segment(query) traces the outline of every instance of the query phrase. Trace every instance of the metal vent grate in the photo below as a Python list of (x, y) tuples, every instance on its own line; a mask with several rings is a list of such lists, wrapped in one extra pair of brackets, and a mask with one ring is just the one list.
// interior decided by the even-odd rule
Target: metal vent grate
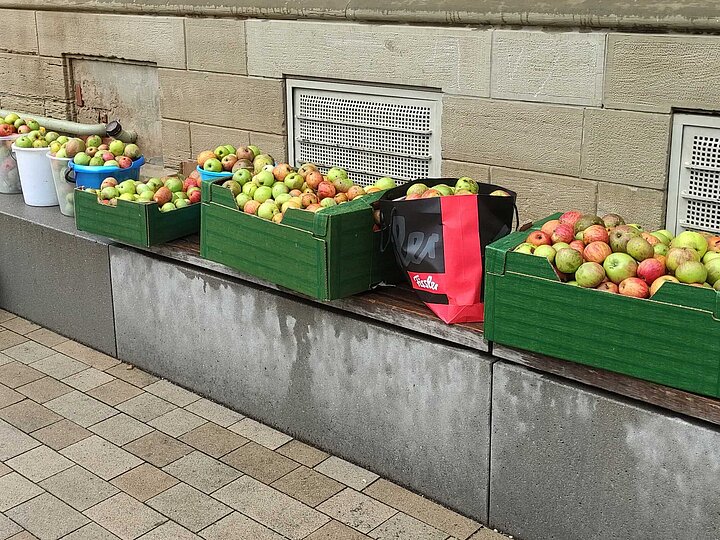
[(345, 168), (353, 181), (361, 185), (370, 185), (382, 176), (390, 176), (401, 182), (440, 174), (440, 103), (438, 94), (389, 88), (289, 79), (288, 84), (288, 121), (289, 155), (296, 166), (309, 161), (315, 163), (325, 172), (331, 165)]
[(677, 114), (674, 119), (667, 211), (668, 227), (677, 233), (689, 229), (716, 233), (720, 232), (720, 118), (708, 116)]

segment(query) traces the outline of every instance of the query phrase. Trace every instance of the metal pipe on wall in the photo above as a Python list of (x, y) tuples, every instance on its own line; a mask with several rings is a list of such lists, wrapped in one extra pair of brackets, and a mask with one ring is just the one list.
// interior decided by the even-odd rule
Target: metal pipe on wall
[(137, 133), (133, 131), (127, 131), (123, 129), (119, 121), (113, 121), (106, 124), (85, 124), (66, 120), (62, 120), (14, 111), (0, 109), (0, 115), (5, 117), (13, 112), (22, 118), (32, 118), (44, 127), (50, 130), (62, 132), (80, 136), (97, 135), (107, 135), (113, 137), (126, 143), (134, 143), (137, 139)]

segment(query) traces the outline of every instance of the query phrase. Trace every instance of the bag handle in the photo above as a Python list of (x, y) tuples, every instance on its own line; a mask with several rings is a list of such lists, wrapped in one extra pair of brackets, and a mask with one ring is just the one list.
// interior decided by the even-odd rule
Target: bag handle
[[(381, 237), (380, 244), (380, 248), (381, 254), (385, 252), (389, 245), (391, 240), (391, 234), (387, 230), (391, 227), (393, 218), (397, 210), (396, 207), (393, 206), (390, 212), (390, 216), (387, 221), (387, 225), (383, 224), (385, 225), (380, 229)], [(385, 218), (381, 220), (385, 223)]]
[(517, 231), (519, 228), (519, 211), (516, 202), (513, 202), (514, 211), (515, 217), (515, 230)]

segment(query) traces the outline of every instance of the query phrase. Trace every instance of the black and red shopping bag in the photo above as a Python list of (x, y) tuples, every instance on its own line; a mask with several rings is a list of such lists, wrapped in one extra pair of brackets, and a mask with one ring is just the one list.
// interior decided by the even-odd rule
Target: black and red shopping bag
[[(440, 184), (455, 185), (456, 179), (423, 179), (389, 190), (379, 202), (383, 230), (392, 244), (399, 265), (406, 275), (410, 284), (423, 302), (445, 323), (483, 322), (483, 259), (486, 246), (512, 231), (513, 219), (517, 217), (515, 192), (490, 184), (479, 184), (478, 195), (461, 195), (403, 200), (408, 187), (414, 183), (422, 183), (430, 187)], [(489, 195), (496, 190), (504, 190), (509, 196)]]

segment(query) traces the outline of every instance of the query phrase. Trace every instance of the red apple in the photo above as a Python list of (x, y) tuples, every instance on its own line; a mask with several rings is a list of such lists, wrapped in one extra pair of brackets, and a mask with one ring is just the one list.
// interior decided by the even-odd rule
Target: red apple
[(573, 240), (573, 241), (569, 243), (569, 247), (574, 249), (578, 251), (581, 255), (583, 255), (585, 246), (584, 242), (580, 240)]
[(543, 232), (549, 236), (553, 236), (552, 235), (558, 225), (560, 225), (560, 221), (558, 220), (550, 220), (542, 225), (541, 230)]
[(441, 197), (442, 195), (438, 190), (434, 189), (429, 189), (425, 191), (424, 191), (420, 197), (421, 198)]
[(598, 242), (609, 243), (609, 235), (606, 228), (601, 225), (592, 225), (584, 230), (583, 235), (583, 240), (585, 244), (589, 244), (593, 242)]
[(586, 246), (583, 253), (584, 260), (591, 262), (602, 263), (608, 256), (612, 254), (612, 251), (610, 247), (607, 243), (599, 241), (593, 241)]
[(655, 258), (644, 259), (638, 266), (637, 271), (637, 277), (643, 279), (648, 285), (652, 285), (656, 279), (657, 279), (666, 273), (665, 265), (659, 260)]
[(120, 156), (116, 158), (116, 160), (120, 168), (126, 169), (132, 166), (132, 161), (129, 157), (125, 156)]
[(596, 289), (601, 291), (618, 294), (619, 293), (619, 289), (618, 285), (610, 281), (606, 281), (597, 286)]
[(193, 191), (189, 196), (189, 200), (191, 204), (197, 203), (200, 202), (201, 198), (201, 191)]
[(336, 189), (334, 185), (330, 182), (323, 180), (318, 184), (317, 192), (319, 200), (322, 200), (326, 198), (333, 198), (336, 194)]
[(551, 245), (552, 243), (549, 235), (544, 232), (540, 231), (533, 231), (527, 236), (526, 242), (531, 244), (535, 246), (546, 245)]
[(662, 285), (666, 282), (671, 281), (679, 284), (679, 280), (673, 276), (667, 275), (663, 275), (656, 279), (652, 284), (650, 288), (650, 296), (652, 297)]
[(411, 193), (405, 197), (405, 200), (410, 200), (419, 199), (421, 198), (421, 194), (417, 193)]
[(707, 239), (708, 247), (708, 251), (715, 252), (720, 252), (720, 236), (713, 236), (708, 238)]
[(569, 243), (574, 240), (574, 230), (572, 226), (568, 224), (558, 224), (554, 229), (551, 235), (551, 239), (553, 243), (562, 242)]
[(574, 227), (575, 223), (583, 214), (576, 210), (571, 210), (561, 215), (559, 219), (560, 223), (567, 224)]
[(647, 283), (641, 279), (636, 277), (631, 277), (622, 281), (619, 286), (619, 294), (639, 298), (649, 298), (649, 288)]

